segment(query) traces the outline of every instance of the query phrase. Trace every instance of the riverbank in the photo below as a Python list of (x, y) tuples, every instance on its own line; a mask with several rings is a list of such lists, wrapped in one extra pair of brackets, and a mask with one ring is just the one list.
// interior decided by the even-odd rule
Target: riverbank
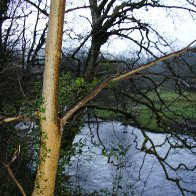
[(94, 115), (98, 118), (108, 121), (114, 120), (119, 121), (126, 125), (130, 125), (156, 133), (174, 132), (175, 133), (188, 134), (194, 136), (196, 135), (196, 93), (190, 92), (185, 92), (180, 95), (172, 91), (164, 91), (158, 94), (152, 93), (148, 93), (147, 96), (149, 100), (148, 101), (144, 100), (141, 101), (139, 95), (134, 95), (135, 99), (140, 101), (137, 102), (139, 103), (131, 101), (125, 111), (121, 108), (115, 109), (112, 107), (106, 107), (101, 108), (99, 107), (95, 109), (95, 113)]

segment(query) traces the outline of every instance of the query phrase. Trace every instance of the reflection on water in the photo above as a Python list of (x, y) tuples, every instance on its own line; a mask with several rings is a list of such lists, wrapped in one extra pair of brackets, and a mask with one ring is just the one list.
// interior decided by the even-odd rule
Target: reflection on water
[[(66, 168), (66, 172), (71, 176), (70, 181), (71, 188), (76, 190), (80, 189), (83, 193), (104, 190), (106, 191), (101, 194), (106, 196), (106, 192), (112, 193), (118, 195), (124, 195), (125, 192), (128, 195), (160, 195), (170, 195), (174, 196), (181, 195), (180, 190), (175, 183), (167, 180), (164, 170), (168, 172), (169, 177), (177, 178), (180, 179), (180, 185), (184, 188), (196, 191), (196, 174), (195, 170), (191, 171), (186, 171), (184, 166), (175, 173), (169, 166), (176, 167), (181, 163), (190, 168), (194, 168), (196, 160), (194, 154), (187, 150), (183, 149), (171, 149), (168, 154), (167, 161), (164, 168), (163, 167), (155, 156), (150, 154), (146, 154), (140, 150), (144, 138), (140, 130), (129, 126), (126, 127), (117, 122), (108, 122), (106, 123), (100, 123), (98, 129), (96, 124), (87, 125), (83, 128), (81, 134), (75, 138), (74, 143), (79, 142), (82, 146), (81, 150), (82, 153), (72, 158), (71, 166)], [(157, 147), (156, 149), (157, 153), (163, 157), (166, 155), (170, 146), (168, 142), (163, 143), (169, 138), (169, 142), (172, 144), (178, 144), (176, 140), (165, 134), (146, 133), (155, 145), (163, 144), (162, 147)], [(185, 192), (185, 195), (194, 195), (194, 193), (189, 193)], [(150, 147), (150, 142), (147, 142), (145, 146)]]

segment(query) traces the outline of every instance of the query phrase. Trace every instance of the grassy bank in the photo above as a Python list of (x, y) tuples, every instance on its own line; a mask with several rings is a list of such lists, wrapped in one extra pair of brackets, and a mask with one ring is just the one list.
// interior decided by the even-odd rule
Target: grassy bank
[[(178, 94), (173, 91), (164, 91), (160, 93), (158, 97), (155, 92), (151, 92), (146, 94), (146, 98), (142, 97), (139, 95), (133, 95), (135, 100), (134, 101), (130, 101), (128, 105), (127, 112), (131, 114), (135, 117), (138, 122), (140, 127), (145, 127), (146, 129), (158, 132), (163, 132), (165, 127), (169, 126), (174, 122), (181, 123), (179, 124), (184, 124), (186, 119), (191, 122), (196, 123), (196, 93), (190, 92), (185, 92), (182, 94)], [(124, 119), (123, 114), (116, 110), (115, 112), (107, 110), (96, 109), (96, 115), (101, 118), (108, 120), (115, 119)], [(134, 124), (133, 120), (126, 120), (125, 123)], [(123, 109), (119, 109), (119, 111), (121, 110)]]

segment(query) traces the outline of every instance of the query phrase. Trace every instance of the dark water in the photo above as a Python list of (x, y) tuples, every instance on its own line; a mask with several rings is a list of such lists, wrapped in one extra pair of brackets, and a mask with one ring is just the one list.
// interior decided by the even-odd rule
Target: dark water
[[(86, 125), (82, 130), (81, 134), (76, 137), (73, 143), (77, 143), (81, 147), (78, 147), (80, 154), (72, 158), (71, 165), (72, 166), (66, 167), (66, 173), (71, 175), (70, 184), (73, 190), (80, 191), (86, 193), (103, 190), (99, 195), (110, 195), (114, 194), (119, 195), (131, 195), (160, 196), (169, 195), (173, 196), (182, 195), (180, 190), (175, 183), (167, 180), (163, 169), (157, 158), (153, 155), (146, 154), (137, 148), (141, 148), (142, 143), (144, 139), (140, 130), (129, 126), (126, 127), (117, 122), (108, 122), (106, 123), (100, 123), (98, 130), (96, 125), (91, 124), (90, 127)], [(196, 165), (196, 156), (187, 149), (171, 149), (167, 159), (167, 163), (174, 167), (175, 167), (182, 163), (191, 168)], [(196, 171), (187, 171), (182, 168), (177, 172), (172, 171), (167, 165), (166, 170), (169, 176), (179, 178), (181, 186), (192, 191), (196, 191)], [(147, 133), (147, 134), (154, 144), (162, 144), (167, 136), (172, 144), (176, 144), (177, 140), (174, 138), (170, 138), (169, 135), (161, 134)], [(162, 147), (156, 147), (157, 153), (163, 156), (166, 154), (170, 146), (167, 141)], [(185, 195), (194, 195), (194, 193), (190, 193), (184, 192)], [(147, 143), (148, 148), (151, 143)], [(190, 143), (194, 140), (190, 139)]]

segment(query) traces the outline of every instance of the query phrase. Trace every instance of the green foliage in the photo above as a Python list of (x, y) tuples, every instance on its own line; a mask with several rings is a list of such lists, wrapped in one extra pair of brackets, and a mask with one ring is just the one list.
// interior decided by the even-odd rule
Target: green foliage
[(102, 155), (110, 157), (114, 157), (116, 160), (120, 160), (122, 157), (126, 156), (127, 153), (131, 146), (132, 145), (124, 146), (121, 144), (113, 144), (110, 148), (109, 150), (105, 151), (102, 152)]
[(96, 78), (93, 79), (90, 83), (85, 81), (84, 78), (80, 77), (79, 77), (75, 79), (72, 78), (70, 73), (68, 73), (60, 76), (59, 93), (59, 109), (62, 110), (63, 110), (64, 106), (66, 106), (68, 107), (75, 103), (75, 102), (83, 97), (93, 89), (98, 84), (99, 80)]
[(96, 117), (103, 119), (110, 120), (117, 118), (117, 115), (119, 114), (115, 114), (115, 113), (111, 111), (103, 110), (95, 109), (95, 112), (94, 110)]
[(113, 70), (114, 68), (113, 63), (112, 63), (108, 61), (109, 62), (104, 62), (102, 65), (104, 70), (108, 72), (115, 71)]
[(5, 114), (14, 114), (18, 111), (17, 110), (15, 105), (8, 104), (4, 104), (2, 110)]
[[(66, 196), (72, 195), (73, 191), (74, 190), (70, 190), (69, 184), (68, 181), (70, 177), (65, 173), (65, 166), (71, 166), (71, 161), (70, 163), (71, 157), (72, 157), (76, 155), (81, 155), (83, 151), (82, 152), (82, 148), (86, 145), (86, 141), (81, 139), (79, 141), (73, 144), (67, 148), (65, 149), (61, 148), (61, 152), (60, 157), (58, 168), (56, 185), (57, 189), (56, 187), (55, 193), (57, 195), (61, 195)], [(73, 195), (78, 195), (74, 193)]]

